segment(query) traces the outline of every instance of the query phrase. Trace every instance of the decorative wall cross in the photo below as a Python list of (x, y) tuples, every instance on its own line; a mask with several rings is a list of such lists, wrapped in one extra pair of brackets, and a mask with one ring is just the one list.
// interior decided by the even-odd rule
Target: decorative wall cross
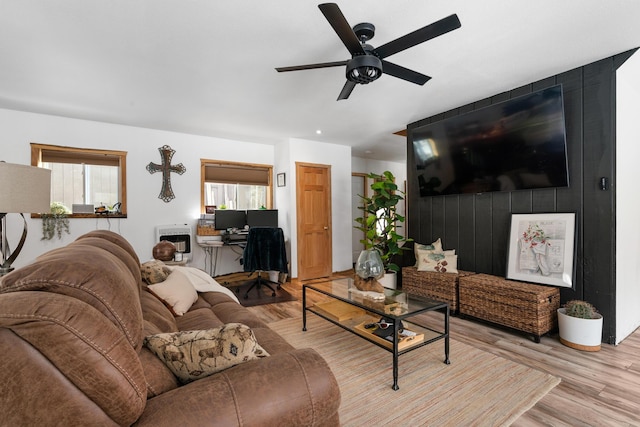
[(175, 198), (171, 185), (170, 175), (171, 171), (182, 175), (186, 170), (185, 166), (181, 163), (175, 165), (171, 165), (172, 158), (175, 151), (167, 145), (158, 148), (161, 155), (162, 163), (158, 164), (151, 162), (145, 168), (152, 174), (156, 172), (162, 172), (163, 176), (163, 181), (161, 190), (158, 198), (162, 199), (165, 202), (169, 202)]

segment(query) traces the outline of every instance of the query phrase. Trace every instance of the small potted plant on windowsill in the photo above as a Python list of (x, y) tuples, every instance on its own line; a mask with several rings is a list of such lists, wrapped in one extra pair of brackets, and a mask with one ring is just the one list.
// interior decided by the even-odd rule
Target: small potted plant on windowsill
[[(393, 174), (388, 170), (380, 174), (370, 173), (367, 177), (373, 180), (371, 187), (372, 193), (370, 197), (359, 195), (363, 205), (359, 207), (363, 212), (363, 216), (355, 219), (357, 230), (364, 232), (364, 237), (360, 242), (364, 244), (365, 249), (359, 258), (372, 259), (371, 254), (366, 254), (367, 251), (376, 251), (380, 255), (383, 272), (396, 274), (401, 268), (392, 262), (392, 258), (408, 248), (403, 247), (402, 244), (411, 240), (397, 233), (397, 230), (405, 220), (404, 216), (397, 213), (397, 205), (404, 199), (404, 192), (399, 190)], [(355, 270), (358, 272), (358, 263)]]
[(570, 300), (563, 307), (558, 309), (558, 321), (560, 340), (562, 344), (575, 349), (586, 351), (599, 351), (601, 347), (603, 317), (597, 311), (593, 305), (585, 301), (579, 300)]
[(42, 221), (42, 228), (43, 236), (41, 240), (50, 240), (56, 235), (60, 240), (63, 232), (70, 233), (69, 226), (69, 220), (68, 216), (70, 212), (68, 208), (61, 203), (57, 202), (52, 202), (50, 208), (50, 213), (44, 214), (41, 215)]

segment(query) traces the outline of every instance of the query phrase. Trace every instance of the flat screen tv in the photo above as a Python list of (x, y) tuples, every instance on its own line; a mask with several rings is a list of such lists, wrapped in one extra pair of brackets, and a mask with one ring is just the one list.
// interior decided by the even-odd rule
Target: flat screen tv
[(415, 128), (412, 132), (413, 150), (420, 195), (425, 196), (560, 187), (569, 186), (563, 99), (561, 84), (552, 87), (495, 104), (464, 114)]
[(278, 210), (272, 209), (259, 209), (257, 210), (247, 210), (247, 224), (250, 228), (255, 227), (269, 227), (278, 228)]
[(238, 229), (243, 229), (247, 223), (246, 215), (246, 211), (242, 210), (215, 209), (215, 229), (219, 230)]

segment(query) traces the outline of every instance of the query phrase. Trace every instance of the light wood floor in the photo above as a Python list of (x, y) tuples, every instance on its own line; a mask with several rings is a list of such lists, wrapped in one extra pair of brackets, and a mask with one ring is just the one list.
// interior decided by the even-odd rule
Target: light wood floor
[[(561, 378), (562, 382), (512, 425), (515, 426), (640, 426), (640, 328), (618, 346), (603, 344), (600, 352), (581, 352), (561, 345), (556, 334), (543, 337), (538, 345), (530, 338), (520, 333), (457, 317), (451, 317), (451, 337), (480, 349), (548, 373)], [(249, 308), (267, 323), (287, 318), (301, 317), (301, 283), (294, 279), (282, 286), (299, 300), (297, 301), (258, 306)], [(453, 364), (457, 355), (451, 354)]]

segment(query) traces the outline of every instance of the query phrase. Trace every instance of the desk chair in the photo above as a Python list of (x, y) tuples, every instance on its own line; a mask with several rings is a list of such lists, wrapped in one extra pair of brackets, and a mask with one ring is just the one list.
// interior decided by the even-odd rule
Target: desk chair
[[(281, 228), (265, 227), (254, 227), (249, 229), (246, 245), (243, 252), (243, 261), (244, 271), (252, 273), (258, 272), (258, 278), (254, 281), (245, 294), (244, 298), (247, 299), (250, 291), (255, 288), (259, 290), (263, 286), (268, 287), (272, 292), (272, 296), (276, 297), (276, 292), (268, 280), (264, 281), (261, 276), (261, 272), (276, 271), (288, 274), (288, 270), (284, 235)], [(279, 282), (276, 288), (280, 288)]]

